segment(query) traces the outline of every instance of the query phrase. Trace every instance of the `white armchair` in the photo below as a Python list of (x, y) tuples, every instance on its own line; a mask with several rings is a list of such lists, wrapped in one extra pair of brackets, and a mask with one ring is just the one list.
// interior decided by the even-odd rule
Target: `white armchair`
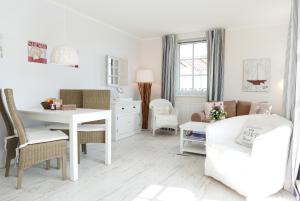
[[(259, 200), (260, 197), (266, 197), (279, 191), (284, 185), (290, 140), (292, 128), (291, 122), (284, 118), (277, 115), (247, 115), (227, 119), (211, 124), (207, 127), (206, 146), (205, 175), (215, 178), (244, 196), (249, 200)], [(253, 122), (260, 122), (260, 125), (265, 125), (272, 129), (267, 132), (255, 138), (252, 148), (245, 147), (236, 143), (236, 137), (240, 134), (245, 123), (250, 121)]]
[(177, 113), (175, 109), (174, 109), (172, 105), (168, 100), (162, 99), (156, 99), (151, 101), (149, 106), (151, 111), (151, 125), (153, 133), (153, 136), (155, 136), (155, 130), (161, 128), (171, 128), (175, 129), (175, 136), (177, 133), (178, 124)]

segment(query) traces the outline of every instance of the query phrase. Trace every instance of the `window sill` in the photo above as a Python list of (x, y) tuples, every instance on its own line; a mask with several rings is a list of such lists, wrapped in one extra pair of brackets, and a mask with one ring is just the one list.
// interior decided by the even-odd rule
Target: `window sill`
[(177, 97), (185, 97), (198, 98), (205, 98), (206, 100), (207, 96), (205, 95), (175, 95), (175, 99)]

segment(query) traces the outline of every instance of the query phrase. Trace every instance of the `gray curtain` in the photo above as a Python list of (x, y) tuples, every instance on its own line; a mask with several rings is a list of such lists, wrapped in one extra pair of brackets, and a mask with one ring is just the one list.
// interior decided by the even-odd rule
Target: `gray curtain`
[(208, 52), (207, 59), (208, 74), (207, 81), (207, 101), (218, 101), (223, 100), (223, 93), (224, 71), (224, 65), (225, 33), (225, 29), (215, 29), (211, 30), (207, 30), (207, 48)]
[(286, 60), (286, 64), (284, 80), (284, 93), (283, 95), (284, 99), (283, 104), (284, 112), (285, 116), (293, 122), (293, 132), (292, 136), (288, 162), (286, 179), (285, 188), (291, 192), (296, 196), (298, 201), (300, 199), (299, 194), (299, 189), (297, 188), (296, 181), (299, 169), (300, 161), (300, 109), (300, 70), (297, 69), (300, 64), (300, 60), (296, 56), (300, 54), (300, 47), (297, 45), (300, 41), (299, 18), (298, 14), (299, 4), (299, 0), (293, 0), (292, 5), (292, 9), (290, 21), (289, 30)]
[(174, 106), (175, 102), (175, 95), (174, 97), (175, 91), (175, 77), (176, 57), (177, 48), (176, 41), (176, 36), (172, 34), (171, 35), (167, 35), (163, 36), (162, 41), (163, 58), (162, 59), (162, 81), (161, 98), (169, 100)]

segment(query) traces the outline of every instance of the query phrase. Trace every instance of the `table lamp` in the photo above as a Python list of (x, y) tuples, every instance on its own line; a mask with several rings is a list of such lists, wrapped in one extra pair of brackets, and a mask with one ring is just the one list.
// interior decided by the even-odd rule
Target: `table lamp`
[(148, 121), (149, 111), (149, 107), (151, 92), (151, 88), (153, 80), (154, 80), (153, 71), (149, 69), (140, 69), (137, 71), (136, 80), (137, 84), (138, 82), (138, 86), (141, 98), (142, 104), (142, 129), (148, 129)]

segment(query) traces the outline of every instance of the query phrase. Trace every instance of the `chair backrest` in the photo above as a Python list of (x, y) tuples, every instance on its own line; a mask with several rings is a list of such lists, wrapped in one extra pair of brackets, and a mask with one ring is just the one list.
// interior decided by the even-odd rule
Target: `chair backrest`
[(0, 89), (0, 111), (6, 127), (7, 132), (7, 136), (11, 136), (15, 135), (14, 128), (14, 126), (12, 120), (8, 111), (7, 105), (5, 97), (4, 90), (2, 89)]
[[(83, 108), (96, 109), (100, 109), (109, 110), (110, 108), (110, 90), (83, 90), (82, 95), (83, 93)], [(91, 122), (89, 123), (104, 124), (105, 122), (105, 120), (102, 120), (98, 121)]]
[[(63, 104), (76, 104), (77, 107), (80, 108), (99, 109), (103, 109), (108, 110), (110, 109), (110, 90), (92, 90), (72, 89), (61, 89), (60, 92), (60, 99), (62, 99)], [(99, 121), (89, 122), (90, 123), (94, 123), (101, 124), (105, 123), (104, 119)]]
[(150, 109), (153, 109), (155, 107), (160, 107), (169, 106), (170, 108), (174, 107), (172, 105), (172, 103), (165, 99), (155, 99), (151, 101), (149, 105)]
[(82, 95), (83, 93), (83, 108), (98, 109), (102, 109), (109, 110), (110, 108), (110, 90), (83, 90)]
[(24, 126), (22, 121), (18, 114), (15, 104), (13, 94), (13, 90), (11, 89), (5, 89), (4, 91), (5, 93), (7, 105), (8, 109), (12, 119), (13, 125), (14, 125), (16, 130), (19, 137), (19, 141), (21, 145), (26, 143), (27, 142), (26, 138), (26, 134)]
[(82, 91), (84, 90), (70, 89), (61, 89), (60, 92), (60, 99), (62, 99), (63, 104), (75, 104), (77, 108), (82, 108), (83, 104), (83, 96)]

